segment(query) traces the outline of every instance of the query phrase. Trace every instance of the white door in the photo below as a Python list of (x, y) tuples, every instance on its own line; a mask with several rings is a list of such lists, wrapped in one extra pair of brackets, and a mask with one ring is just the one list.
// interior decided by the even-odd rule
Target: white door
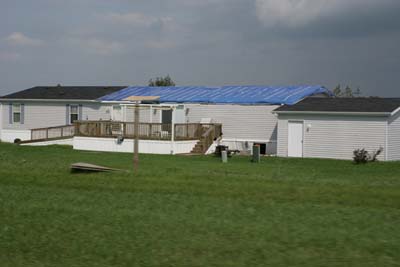
[(178, 124), (181, 123), (185, 123), (185, 112), (184, 105), (178, 105), (174, 111), (174, 123)]
[(303, 157), (303, 122), (289, 122), (288, 125), (288, 156), (291, 157)]
[(123, 120), (122, 107), (118, 105), (116, 105), (112, 107), (112, 120), (115, 121), (121, 121)]

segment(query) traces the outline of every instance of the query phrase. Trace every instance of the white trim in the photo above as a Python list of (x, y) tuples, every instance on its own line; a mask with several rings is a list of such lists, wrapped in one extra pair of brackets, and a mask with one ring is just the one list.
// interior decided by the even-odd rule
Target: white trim
[(388, 161), (389, 153), (388, 154), (389, 144), (389, 122), (387, 119), (385, 129), (385, 146), (384, 150), (385, 154), (385, 161)]
[[(71, 119), (72, 114), (73, 115), (77, 115), (77, 120), (75, 121), (79, 121), (79, 105), (75, 104), (70, 104), (69, 107), (69, 124), (72, 125), (73, 123)], [(77, 113), (72, 113), (72, 107), (76, 107), (77, 109)]]
[[(122, 110), (123, 121), (126, 122), (127, 122), (127, 110), (126, 106), (121, 106), (121, 107), (123, 111)], [(112, 107), (111, 109), (113, 110)]]
[(370, 116), (380, 116), (385, 117), (390, 116), (393, 114), (389, 112), (333, 112), (313, 111), (272, 111), (272, 113), (277, 114), (292, 114), (290, 115), (299, 114), (309, 114), (328, 115), (351, 115)]
[(174, 116), (175, 118), (174, 114), (176, 109), (176, 107), (173, 107), (172, 109), (171, 107), (171, 154), (174, 154), (175, 148), (175, 123)]
[[(22, 104), (17, 102), (18, 103), (12, 103), (11, 113), (12, 119), (12, 124), (21, 125), (22, 123), (21, 124), (22, 112)], [(15, 119), (14, 114), (17, 113), (19, 113), (19, 121), (15, 121)], [(19, 111), (17, 112), (16, 107), (14, 106), (19, 106)]]
[(391, 113), (392, 117), (393, 116), (400, 111), (400, 107), (398, 108)]

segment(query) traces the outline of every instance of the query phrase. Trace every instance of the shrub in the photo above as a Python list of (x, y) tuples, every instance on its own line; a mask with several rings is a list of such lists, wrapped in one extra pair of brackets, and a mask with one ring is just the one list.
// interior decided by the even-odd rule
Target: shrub
[(376, 158), (383, 152), (383, 148), (381, 146), (379, 149), (371, 153), (364, 149), (358, 149), (353, 151), (354, 157), (353, 155), (353, 159), (354, 163), (359, 164), (365, 164), (369, 162), (375, 162), (379, 159)]
[(368, 151), (367, 151), (364, 149), (358, 149), (353, 152), (354, 155), (353, 159), (354, 163), (359, 164), (364, 164), (368, 162)]
[(379, 149), (373, 152), (370, 156), (370, 161), (373, 162), (377, 161), (377, 157), (383, 152), (383, 148), (381, 146)]

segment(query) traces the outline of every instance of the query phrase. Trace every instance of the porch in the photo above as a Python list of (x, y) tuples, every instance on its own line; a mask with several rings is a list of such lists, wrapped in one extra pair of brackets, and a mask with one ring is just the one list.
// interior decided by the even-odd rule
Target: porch
[(209, 124), (195, 123), (179, 123), (175, 124), (155, 123), (139, 123), (138, 132), (135, 132), (134, 122), (102, 121), (78, 121), (74, 123), (75, 128), (74, 139), (74, 148), (81, 150), (111, 151), (126, 152), (133, 152), (133, 140), (137, 135), (139, 139), (139, 150), (141, 153), (164, 154), (197, 153), (205, 153), (215, 140), (221, 136), (222, 132), (222, 125), (213, 123)]

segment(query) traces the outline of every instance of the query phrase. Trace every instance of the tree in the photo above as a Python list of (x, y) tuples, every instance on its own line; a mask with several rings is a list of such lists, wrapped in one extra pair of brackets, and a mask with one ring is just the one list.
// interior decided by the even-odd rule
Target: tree
[(157, 77), (154, 79), (150, 79), (149, 82), (149, 86), (156, 87), (162, 86), (160, 87), (167, 86), (174, 86), (176, 85), (169, 75), (168, 75), (164, 77)]
[(354, 90), (349, 86), (345, 86), (347, 87), (343, 90), (342, 91), (341, 86), (340, 84), (333, 89), (333, 94), (337, 97), (361, 97), (361, 90), (359, 87), (355, 90)]
[(345, 90), (343, 95), (345, 96), (343, 97), (354, 97), (353, 90), (348, 86), (346, 86)]
[(361, 90), (358, 86), (356, 90), (354, 93), (353, 93), (355, 97), (360, 97), (361, 95)]
[(333, 93), (336, 97), (341, 97), (342, 95), (341, 86), (340, 84), (338, 85), (334, 88)]

